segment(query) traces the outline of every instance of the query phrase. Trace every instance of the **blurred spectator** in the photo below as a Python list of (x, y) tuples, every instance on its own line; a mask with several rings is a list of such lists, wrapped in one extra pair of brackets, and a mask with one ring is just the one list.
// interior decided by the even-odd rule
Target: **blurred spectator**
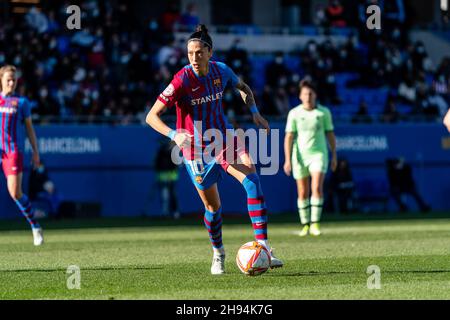
[(242, 44), (242, 39), (236, 38), (233, 43), (231, 48), (227, 51), (226, 55), (226, 59), (225, 63), (233, 69), (236, 74), (244, 80), (247, 84), (251, 85), (250, 76), (250, 63), (247, 52), (244, 48)]
[(449, 105), (442, 95), (437, 93), (435, 88), (431, 88), (429, 93), (428, 100), (429, 104), (436, 107), (438, 116), (444, 116), (447, 111), (449, 107)]
[(198, 24), (200, 23), (200, 19), (197, 13), (197, 8), (195, 3), (188, 3), (186, 7), (186, 11), (181, 15), (180, 22), (182, 29), (188, 32), (193, 32)]
[(349, 213), (355, 210), (354, 192), (355, 186), (349, 164), (346, 159), (339, 159), (336, 171), (332, 173), (331, 178), (331, 182), (332, 192), (335, 196), (338, 206), (338, 212), (343, 213)]
[(314, 11), (315, 13), (314, 19), (313, 19), (316, 26), (322, 27), (326, 27), (328, 23), (326, 12), (326, 6), (322, 5), (324, 4), (319, 4)]
[(400, 119), (400, 115), (398, 111), (397, 111), (395, 99), (391, 94), (387, 99), (384, 110), (381, 116), (381, 121), (387, 123), (395, 123), (399, 121)]
[(162, 31), (167, 32), (173, 32), (180, 22), (181, 17), (180, 13), (180, 9), (178, 4), (175, 0), (170, 0), (167, 5), (167, 8), (161, 17), (161, 25)]
[(328, 21), (328, 25), (331, 27), (346, 27), (347, 23), (345, 19), (345, 14), (343, 5), (341, 4), (339, 0), (329, 0), (329, 3), (326, 9), (326, 16)]
[(416, 188), (415, 182), (413, 177), (412, 170), (411, 166), (402, 158), (396, 159), (387, 159), (386, 162), (387, 172), (389, 183), (391, 196), (393, 197), (399, 207), (400, 211), (404, 212), (408, 211), (408, 207), (402, 199), (402, 195), (408, 194), (413, 196), (418, 206), (422, 212), (427, 212), (432, 209), (424, 202), (422, 198), (419, 194)]
[(179, 177), (177, 165), (173, 162), (171, 157), (172, 151), (175, 146), (173, 142), (162, 141), (162, 143), (157, 153), (155, 161), (155, 167), (157, 184), (161, 199), (162, 209), (164, 216), (171, 216), (177, 220), (180, 216), (175, 187)]
[(361, 100), (359, 106), (358, 110), (354, 115), (352, 119), (352, 122), (355, 123), (371, 123), (373, 120), (371, 116), (369, 115), (367, 103), (363, 100)]
[(29, 195), (30, 199), (35, 205), (36, 209), (41, 217), (44, 216), (55, 217), (58, 213), (59, 208), (61, 201), (61, 197), (57, 191), (53, 181), (50, 180), (48, 172), (43, 162), (41, 160), (41, 165), (36, 168), (32, 168), (29, 177)]
[(412, 78), (408, 77), (408, 78), (404, 79), (399, 86), (398, 90), (399, 98), (400, 96), (402, 102), (405, 103), (412, 105), (415, 103), (416, 97), (416, 88)]
[(32, 7), (25, 16), (25, 19), (28, 25), (39, 33), (44, 33), (48, 31), (49, 25), (46, 15), (39, 11), (36, 7)]
[(282, 52), (277, 52), (273, 61), (267, 65), (265, 72), (266, 83), (272, 88), (275, 89), (287, 86), (291, 75), (289, 68), (285, 65), (284, 56)]

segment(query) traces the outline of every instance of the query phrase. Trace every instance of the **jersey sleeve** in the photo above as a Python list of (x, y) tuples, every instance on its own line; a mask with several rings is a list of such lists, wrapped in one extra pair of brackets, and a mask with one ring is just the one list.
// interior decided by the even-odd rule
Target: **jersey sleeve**
[(225, 64), (220, 62), (217, 62), (217, 64), (222, 71), (226, 80), (227, 81), (231, 81), (231, 83), (232, 87), (236, 87), (237, 85), (240, 81), (239, 77), (235, 74), (233, 70)]
[(287, 120), (285, 132), (288, 133), (297, 133), (297, 128), (296, 124), (295, 117), (293, 110), (289, 112)]
[(31, 104), (28, 99), (24, 98), (23, 99), (21, 102), (21, 109), (20, 107), (21, 114), (20, 112), (22, 120), (24, 120), (30, 117), (31, 117)]
[(166, 89), (159, 95), (158, 100), (164, 104), (165, 106), (170, 107), (174, 105), (180, 98), (182, 95), (183, 88), (182, 87), (182, 82), (181, 78), (177, 77), (174, 77), (173, 79)]
[(333, 131), (334, 131), (334, 129), (331, 112), (327, 109), (328, 108), (324, 109), (324, 129), (326, 132)]

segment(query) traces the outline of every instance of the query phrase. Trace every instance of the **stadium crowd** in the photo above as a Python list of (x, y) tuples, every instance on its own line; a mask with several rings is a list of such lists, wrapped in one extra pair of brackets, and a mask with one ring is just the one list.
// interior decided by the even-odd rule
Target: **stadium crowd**
[[(173, 73), (187, 63), (184, 51), (185, 43), (174, 41), (173, 32), (180, 29), (192, 30), (199, 21), (195, 6), (191, 4), (183, 11), (171, 1), (160, 17), (149, 19), (145, 29), (133, 17), (128, 4), (121, 2), (119, 6), (113, 6), (111, 1), (85, 0), (81, 2), (83, 29), (70, 31), (66, 27), (68, 1), (54, 3), (42, 12), (35, 9), (23, 16), (16, 16), (7, 23), (0, 23), (0, 64), (10, 63), (18, 66), (22, 71), (20, 93), (30, 98), (34, 107), (34, 113), (40, 116), (52, 115), (66, 117), (77, 115), (88, 116), (93, 118), (119, 116), (121, 123), (127, 123), (137, 115), (143, 113), (170, 81)], [(442, 116), (450, 103), (450, 57), (438, 63), (430, 60), (423, 42), (409, 42), (407, 19), (402, 0), (391, 1), (367, 0), (366, 4), (361, 4), (358, 26), (345, 44), (337, 45), (331, 41), (320, 43), (312, 40), (301, 50), (288, 54), (300, 61), (298, 69), (292, 68), (286, 61), (286, 54), (279, 52), (265, 68), (265, 81), (261, 90), (256, 90), (257, 100), (265, 114), (285, 116), (293, 105), (298, 104), (297, 91), (298, 80), (308, 74), (317, 81), (322, 102), (336, 108), (347, 103), (338, 88), (386, 88), (389, 92), (383, 113), (378, 116), (380, 121), (395, 122), (405, 117), (396, 108), (397, 104), (410, 106), (408, 114), (429, 116), (435, 118)], [(355, 25), (355, 21), (347, 21), (345, 13), (346, 7), (337, 0), (330, 0), (328, 6), (319, 9), (314, 20), (318, 28), (342, 28)], [(217, 54), (252, 85), (252, 54), (243, 50), (238, 39), (229, 51)], [(380, 4), (386, 14), (383, 31), (369, 31), (361, 26), (367, 21), (362, 8), (369, 4)], [(372, 122), (371, 101), (361, 101), (360, 108), (353, 116), (355, 121)], [(236, 96), (227, 91), (224, 98), (229, 115), (243, 113)], [(340, 84), (338, 74), (353, 74), (344, 85)]]

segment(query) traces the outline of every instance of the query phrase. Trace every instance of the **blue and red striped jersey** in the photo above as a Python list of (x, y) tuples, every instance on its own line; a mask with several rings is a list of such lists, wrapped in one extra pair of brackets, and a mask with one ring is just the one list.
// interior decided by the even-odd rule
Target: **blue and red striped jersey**
[(18, 152), (24, 152), (25, 132), (24, 120), (31, 116), (31, 107), (29, 102), (26, 98), (14, 95), (10, 96), (4, 96), (0, 93), (0, 151), (5, 153)]
[[(231, 81), (231, 85), (234, 87), (238, 84), (239, 79), (233, 71), (225, 64), (220, 62), (209, 61), (209, 73), (205, 76), (198, 76), (194, 71), (191, 65), (187, 65), (176, 74), (170, 84), (158, 98), (163, 104), (169, 107), (176, 105), (177, 119), (177, 129), (184, 129), (195, 138), (193, 142), (199, 145), (200, 133), (200, 126), (194, 127), (194, 122), (201, 123), (201, 132), (204, 134), (207, 129), (216, 129), (221, 131), (225, 140), (226, 129), (234, 129), (228, 121), (223, 110), (222, 102), (224, 90), (227, 84)], [(193, 156), (184, 154), (190, 161)], [(204, 140), (201, 147), (205, 149)]]

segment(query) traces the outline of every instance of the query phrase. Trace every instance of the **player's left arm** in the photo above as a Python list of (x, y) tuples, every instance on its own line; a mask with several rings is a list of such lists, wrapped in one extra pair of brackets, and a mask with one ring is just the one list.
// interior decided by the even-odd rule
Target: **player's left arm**
[(36, 135), (35, 131), (33, 126), (31, 117), (27, 117), (24, 121), (28, 138), (31, 145), (33, 151), (32, 158), (33, 164), (35, 168), (39, 167), (40, 165), (40, 157), (39, 152)]
[(331, 151), (332, 155), (331, 160), (331, 168), (333, 172), (336, 170), (337, 166), (337, 161), (336, 142), (336, 138), (334, 132), (335, 131), (328, 131), (327, 130), (326, 135)]
[(333, 172), (336, 170), (337, 166), (337, 160), (336, 143), (336, 139), (334, 131), (334, 127), (331, 112), (327, 109), (325, 109), (324, 114), (324, 126), (325, 132), (331, 151), (332, 155), (331, 160), (331, 168)]
[(239, 92), (245, 104), (252, 114), (254, 123), (258, 126), (266, 129), (267, 133), (270, 133), (270, 127), (268, 121), (260, 114), (255, 102), (254, 96), (252, 91), (250, 87), (246, 83), (241, 80), (236, 84), (236, 88)]
[(450, 109), (449, 109), (445, 117), (444, 118), (443, 122), (445, 126), (446, 126), (448, 131), (450, 132)]

